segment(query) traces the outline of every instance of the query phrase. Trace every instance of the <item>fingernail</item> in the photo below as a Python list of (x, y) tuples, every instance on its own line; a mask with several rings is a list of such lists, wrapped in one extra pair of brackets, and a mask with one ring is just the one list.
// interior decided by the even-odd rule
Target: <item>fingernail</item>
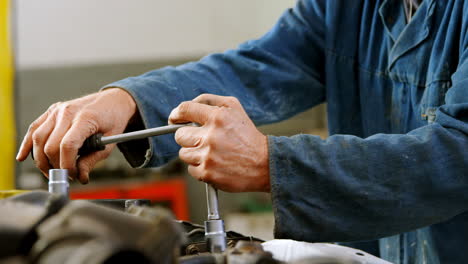
[(77, 175), (76, 179), (82, 184), (83, 184), (83, 185), (88, 183), (89, 181), (89, 176), (88, 174), (84, 174), (80, 173), (81, 174)]

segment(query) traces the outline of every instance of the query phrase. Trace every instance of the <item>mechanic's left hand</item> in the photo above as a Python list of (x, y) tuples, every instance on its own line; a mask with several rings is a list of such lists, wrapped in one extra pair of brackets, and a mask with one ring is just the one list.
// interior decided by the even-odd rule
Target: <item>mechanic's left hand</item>
[(220, 96), (209, 94), (203, 94), (190, 101), (183, 102), (171, 112), (168, 123), (179, 123), (194, 122), (200, 124), (200, 127), (185, 127), (178, 129), (175, 135), (176, 142), (181, 146), (179, 157), (189, 165), (188, 170), (191, 175), (197, 179), (211, 184), (218, 189), (230, 192), (240, 192), (257, 191), (270, 192), (270, 186), (267, 137), (258, 130), (250, 119), (237, 99), (233, 97)]

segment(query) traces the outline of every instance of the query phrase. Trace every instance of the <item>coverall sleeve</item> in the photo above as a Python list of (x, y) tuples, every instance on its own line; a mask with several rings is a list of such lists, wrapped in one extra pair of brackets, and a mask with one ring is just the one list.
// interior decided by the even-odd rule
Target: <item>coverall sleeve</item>
[[(257, 125), (280, 121), (314, 106), (326, 100), (323, 81), (324, 49), (324, 1), (299, 1), (295, 7), (286, 11), (272, 29), (260, 39), (244, 43), (234, 50), (230, 50), (223, 53), (210, 55), (197, 62), (188, 63), (177, 67), (168, 67), (146, 73), (140, 76), (128, 78), (108, 85), (103, 88), (120, 87), (129, 92), (136, 101), (143, 123), (146, 128), (166, 125), (170, 111), (183, 101), (191, 100), (200, 94), (207, 93), (237, 97), (250, 117)], [(153, 137), (148, 141), (133, 142), (118, 145), (132, 167), (148, 167), (161, 165), (177, 155), (179, 147), (175, 142), (172, 135)], [(130, 126), (128, 130), (137, 129)]]
[(323, 140), (316, 136), (300, 135), (289, 137), (269, 137), (270, 170), (273, 207), (275, 211), (275, 237), (280, 238), (288, 238), (307, 241), (347, 241), (373, 239), (401, 233), (447, 220), (468, 210), (468, 50), (468, 42), (462, 40), (459, 46), (465, 49), (460, 51), (461, 56), (456, 70), (452, 77), (452, 85), (445, 97), (445, 104), (437, 109), (435, 122), (405, 134), (379, 134), (364, 138), (347, 135), (336, 135)]

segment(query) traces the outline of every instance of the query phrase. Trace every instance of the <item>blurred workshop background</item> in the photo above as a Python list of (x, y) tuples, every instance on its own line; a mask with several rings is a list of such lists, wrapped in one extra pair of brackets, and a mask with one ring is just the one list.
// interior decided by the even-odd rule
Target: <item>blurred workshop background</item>
[[(28, 125), (54, 102), (63, 101), (94, 92), (107, 83), (168, 65), (175, 65), (198, 59), (207, 54), (233, 48), (244, 41), (259, 37), (269, 29), (286, 8), (293, 6), (295, 0), (194, 0), (182, 1), (142, 0), (138, 1), (116, 0), (90, 0), (70, 1), (50, 0), (32, 1), (20, 0), (12, 1), (2, 0), (0, 6), (0, 118), (2, 126), (0, 137), (1, 146), (0, 159), (2, 170), (0, 189), (46, 189), (47, 183), (30, 160), (20, 164), (14, 163), (14, 156)], [(83, 186), (72, 184), (71, 198), (147, 198), (172, 209), (178, 218), (201, 224), (206, 217), (206, 203), (204, 185), (188, 176), (184, 165), (177, 160), (162, 168), (139, 170), (131, 169), (117, 149), (110, 158), (102, 163), (93, 171), (90, 184)], [(272, 238), (273, 217), (269, 195), (256, 193), (236, 194), (220, 192), (220, 206), (227, 228), (268, 239)], [(324, 106), (320, 106), (281, 123), (262, 127), (264, 133), (278, 135), (291, 135), (301, 133), (309, 133), (327, 136)]]

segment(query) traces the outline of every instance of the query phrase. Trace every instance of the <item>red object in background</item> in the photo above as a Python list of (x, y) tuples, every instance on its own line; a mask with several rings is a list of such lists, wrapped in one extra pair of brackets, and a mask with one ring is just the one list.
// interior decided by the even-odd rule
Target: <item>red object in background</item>
[(93, 188), (80, 189), (76, 190), (71, 190), (70, 195), (71, 199), (148, 199), (152, 202), (169, 202), (171, 208), (175, 216), (179, 220), (189, 220), (189, 214), (187, 201), (186, 183), (181, 179), (170, 179), (172, 180), (137, 183), (129, 183), (125, 185), (120, 184), (97, 187)]

